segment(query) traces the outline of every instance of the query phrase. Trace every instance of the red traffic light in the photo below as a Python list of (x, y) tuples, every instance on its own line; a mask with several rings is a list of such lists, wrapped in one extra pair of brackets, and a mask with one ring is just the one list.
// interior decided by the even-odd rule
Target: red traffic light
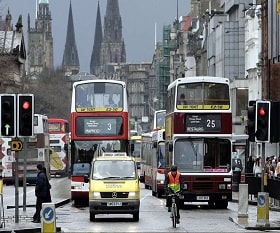
[(30, 107), (30, 102), (28, 101), (24, 101), (22, 105), (22, 107), (24, 110), (28, 110)]
[(265, 110), (262, 106), (258, 111), (260, 116), (265, 116), (266, 114)]

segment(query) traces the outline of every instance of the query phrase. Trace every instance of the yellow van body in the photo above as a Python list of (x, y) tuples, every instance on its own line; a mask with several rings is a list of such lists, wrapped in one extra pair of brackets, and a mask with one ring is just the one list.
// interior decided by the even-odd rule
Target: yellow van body
[(138, 177), (136, 161), (132, 157), (118, 154), (110, 153), (93, 159), (91, 169), (89, 188), (89, 203), (90, 221), (94, 221), (97, 214), (133, 214), (133, 221), (139, 221), (140, 195), (140, 186)]

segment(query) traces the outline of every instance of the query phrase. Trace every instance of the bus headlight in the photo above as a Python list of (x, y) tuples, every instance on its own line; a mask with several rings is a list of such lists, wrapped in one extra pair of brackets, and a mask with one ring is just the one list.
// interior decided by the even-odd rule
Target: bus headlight
[(232, 189), (232, 184), (230, 183), (227, 184), (227, 189), (230, 190)]
[(226, 184), (222, 183), (220, 184), (219, 185), (219, 189), (221, 190), (225, 190), (226, 188)]
[(189, 189), (188, 188), (188, 187), (187, 183), (184, 183), (183, 188), (185, 190)]
[(164, 180), (157, 180), (157, 184), (163, 185), (164, 184)]

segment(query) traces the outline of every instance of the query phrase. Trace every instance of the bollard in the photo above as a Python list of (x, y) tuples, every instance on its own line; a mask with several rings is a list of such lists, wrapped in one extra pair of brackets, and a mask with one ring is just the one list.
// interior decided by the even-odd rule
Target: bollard
[(239, 188), (238, 207), (238, 221), (243, 224), (249, 223), (248, 222), (248, 184), (239, 184)]
[(258, 195), (258, 199), (257, 216), (257, 223), (256, 225), (260, 227), (268, 227), (270, 226), (269, 219), (269, 197), (268, 193), (264, 192), (259, 192)]
[(41, 233), (56, 233), (56, 218), (55, 207), (54, 203), (44, 203), (42, 204), (41, 217), (42, 215), (41, 220), (42, 218), (41, 225), (42, 223)]

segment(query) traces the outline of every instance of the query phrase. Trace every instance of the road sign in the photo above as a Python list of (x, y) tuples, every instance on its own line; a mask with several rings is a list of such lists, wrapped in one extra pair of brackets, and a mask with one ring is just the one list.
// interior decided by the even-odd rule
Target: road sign
[(46, 207), (43, 211), (43, 217), (45, 222), (49, 223), (53, 221), (54, 219), (54, 209), (50, 207)]
[(55, 207), (54, 203), (43, 203), (42, 206), (42, 231), (40, 232), (45, 233), (55, 233), (56, 231), (56, 218)]
[(11, 142), (11, 151), (21, 151), (23, 147), (22, 141), (18, 140), (14, 140), (12, 141)]

